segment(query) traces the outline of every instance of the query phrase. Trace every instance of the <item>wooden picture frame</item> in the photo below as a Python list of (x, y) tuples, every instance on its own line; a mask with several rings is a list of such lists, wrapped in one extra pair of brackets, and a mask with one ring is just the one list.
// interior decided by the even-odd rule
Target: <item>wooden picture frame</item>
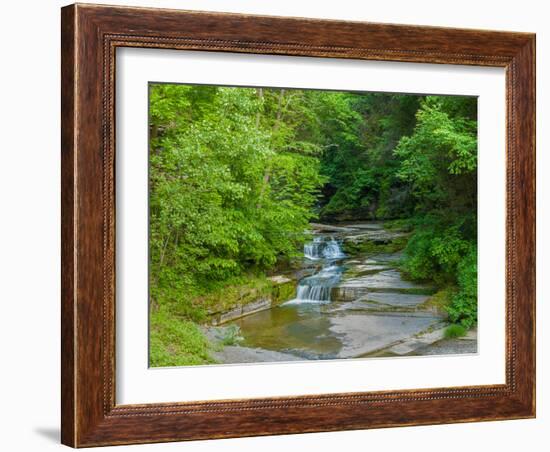
[[(62, 9), (62, 443), (75, 447), (219, 438), (525, 418), (535, 417), (535, 38), (534, 34), (351, 22), (76, 4)], [(335, 394), (308, 396), (119, 406), (115, 402), (115, 126), (114, 121), (115, 51), (120, 46), (338, 58), (503, 67), (506, 71), (506, 384), (499, 385)]]

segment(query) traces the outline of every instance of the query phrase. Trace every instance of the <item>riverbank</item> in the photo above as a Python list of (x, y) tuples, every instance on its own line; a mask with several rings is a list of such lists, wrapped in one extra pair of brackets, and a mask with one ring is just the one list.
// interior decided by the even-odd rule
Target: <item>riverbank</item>
[[(378, 222), (332, 225), (313, 224), (313, 240), (305, 245), (303, 261), (294, 269), (283, 275), (255, 279), (244, 285), (235, 285), (196, 300), (206, 309), (206, 316), (198, 330), (204, 341), (199, 341), (195, 336), (186, 349), (199, 345), (198, 359), (190, 359), (188, 364), (270, 362), (321, 359), (335, 359), (432, 354), (441, 349), (442, 354), (473, 353), (477, 350), (477, 341), (464, 342), (444, 338), (448, 323), (445, 308), (448, 298), (444, 291), (437, 292), (437, 286), (407, 280), (401, 270), (402, 250), (407, 242), (410, 231), (395, 227), (390, 229)], [(189, 341), (189, 337), (171, 335), (168, 340), (174, 342)], [(167, 348), (175, 353), (179, 348), (172, 345)]]
[[(465, 349), (444, 338), (448, 324), (444, 298), (436, 286), (408, 281), (398, 265), (402, 259), (402, 250), (408, 236), (408, 231), (386, 229), (382, 223), (368, 222), (356, 224), (327, 225), (315, 224), (313, 241), (304, 248), (304, 266), (317, 266), (317, 271), (301, 280), (296, 291), (296, 297), (281, 305), (229, 322), (240, 332), (241, 340), (226, 353), (216, 353), (216, 359), (226, 363), (250, 362), (249, 358), (264, 361), (292, 361), (296, 359), (332, 359), (419, 355), (430, 353), (431, 347), (444, 347), (445, 354), (462, 353), (476, 353), (477, 341), (470, 342)], [(276, 352), (280, 355), (272, 355), (268, 352)]]

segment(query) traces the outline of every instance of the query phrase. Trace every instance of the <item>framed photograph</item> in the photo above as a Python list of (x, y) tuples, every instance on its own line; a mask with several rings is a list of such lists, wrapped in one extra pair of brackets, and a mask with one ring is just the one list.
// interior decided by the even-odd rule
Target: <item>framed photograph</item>
[(62, 443), (78, 447), (524, 418), (535, 417), (535, 35), (521, 33), (75, 4), (62, 9)]

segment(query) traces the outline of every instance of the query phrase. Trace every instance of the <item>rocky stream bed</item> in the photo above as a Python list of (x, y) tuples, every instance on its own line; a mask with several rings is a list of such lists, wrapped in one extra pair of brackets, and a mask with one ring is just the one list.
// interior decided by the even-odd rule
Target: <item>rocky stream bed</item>
[[(297, 285), (295, 297), (275, 306), (263, 300), (223, 318), (220, 325), (207, 328), (206, 333), (213, 342), (220, 344), (225, 341), (226, 345), (219, 347), (213, 356), (221, 363), (237, 363), (354, 358), (377, 356), (403, 356), (441, 354), (477, 353), (477, 334), (472, 330), (465, 338), (449, 340), (444, 338), (444, 330), (448, 324), (444, 313), (431, 306), (429, 300), (435, 291), (434, 287), (405, 280), (397, 265), (401, 252), (379, 253), (369, 251), (379, 245), (389, 244), (406, 235), (406, 231), (388, 231), (379, 223), (365, 223), (333, 226), (313, 224), (313, 240), (304, 246), (303, 275)], [(227, 345), (227, 332), (238, 332), (238, 336)], [(288, 283), (288, 278), (281, 278), (281, 282)]]

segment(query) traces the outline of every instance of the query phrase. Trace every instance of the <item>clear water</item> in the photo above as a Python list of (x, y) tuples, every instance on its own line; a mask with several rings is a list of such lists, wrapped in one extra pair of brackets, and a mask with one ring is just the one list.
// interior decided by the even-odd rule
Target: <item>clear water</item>
[[(239, 326), (244, 339), (241, 346), (285, 353), (304, 359), (331, 359), (363, 356), (386, 345), (418, 333), (441, 320), (428, 314), (413, 316), (408, 312), (393, 312), (380, 315), (372, 312), (372, 306), (363, 305), (359, 302), (331, 300), (334, 288), (340, 284), (348, 272), (357, 270), (357, 265), (381, 265), (383, 269), (392, 268), (397, 255), (379, 256), (375, 260), (355, 257), (348, 260), (342, 250), (340, 238), (329, 234), (317, 234), (304, 248), (304, 268), (315, 268), (316, 272), (301, 279), (297, 288), (295, 298), (281, 305), (240, 318), (233, 322)], [(400, 289), (404, 283), (398, 271), (394, 269), (389, 282), (378, 273), (364, 275), (365, 283), (371, 288), (383, 287), (388, 296), (395, 292), (400, 298), (402, 304), (410, 306), (401, 299), (408, 297), (417, 297), (417, 295), (401, 294)]]

